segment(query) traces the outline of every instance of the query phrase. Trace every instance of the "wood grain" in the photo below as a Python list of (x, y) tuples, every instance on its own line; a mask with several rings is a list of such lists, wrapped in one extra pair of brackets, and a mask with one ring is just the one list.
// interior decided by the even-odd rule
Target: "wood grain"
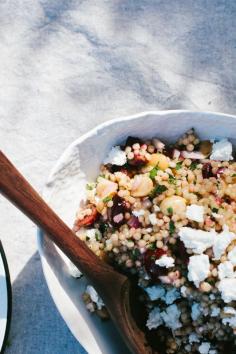
[(84, 274), (88, 277), (90, 281), (104, 301), (113, 320), (130, 350), (135, 354), (150, 354), (154, 352), (147, 344), (143, 333), (137, 328), (136, 324), (131, 315), (130, 308), (130, 284), (127, 278), (118, 272), (114, 271), (112, 267), (98, 258), (72, 231), (55, 213), (46, 203), (0, 150), (0, 192), (14, 204), (24, 213), (37, 225), (44, 230), (53, 241)]

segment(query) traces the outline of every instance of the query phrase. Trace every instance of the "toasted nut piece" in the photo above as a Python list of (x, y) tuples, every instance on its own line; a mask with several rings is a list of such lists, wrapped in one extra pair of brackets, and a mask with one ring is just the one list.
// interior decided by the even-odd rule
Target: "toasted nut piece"
[(213, 144), (208, 140), (204, 140), (206, 141), (202, 141), (200, 144), (200, 151), (203, 155), (207, 156), (211, 154), (212, 150), (212, 146)]
[(144, 175), (136, 175), (132, 181), (132, 183), (131, 196), (136, 197), (143, 197), (149, 195), (153, 188), (153, 183), (151, 179), (148, 176)]
[(148, 164), (152, 166), (158, 166), (161, 170), (165, 170), (167, 169), (169, 165), (167, 157), (165, 155), (158, 153), (154, 153), (156, 154), (152, 154)]
[(118, 188), (118, 187), (117, 183), (115, 183), (104, 178), (99, 178), (99, 181), (97, 185), (97, 196), (103, 199), (108, 196), (111, 196), (115, 194)]
[(200, 291), (205, 292), (210, 292), (212, 288), (212, 286), (207, 282), (202, 282), (200, 285)]
[(176, 214), (183, 213), (186, 209), (186, 200), (182, 197), (173, 195), (164, 199), (161, 203), (160, 206), (161, 211), (166, 215), (169, 215), (169, 208), (172, 208), (174, 213)]

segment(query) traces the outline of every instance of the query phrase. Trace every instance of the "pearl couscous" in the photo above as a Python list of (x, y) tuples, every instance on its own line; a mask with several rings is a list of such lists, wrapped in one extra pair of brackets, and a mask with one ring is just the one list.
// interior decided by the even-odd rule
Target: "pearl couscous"
[[(174, 354), (197, 353), (205, 354), (236, 353), (236, 169), (236, 164), (232, 155), (232, 144), (226, 139), (218, 141), (200, 141), (192, 128), (173, 145), (166, 145), (157, 138), (145, 141), (138, 138), (129, 137), (123, 145), (113, 147), (101, 166), (100, 173), (96, 181), (87, 184), (87, 205), (78, 211), (73, 230), (91, 249), (97, 256), (112, 264), (118, 270), (135, 279), (140, 290), (140, 302), (143, 306), (143, 321), (148, 340), (154, 349), (158, 348), (160, 353)], [(107, 313), (103, 303), (94, 290), (88, 287), (84, 295), (85, 303), (91, 312), (98, 312), (102, 318), (107, 318)]]

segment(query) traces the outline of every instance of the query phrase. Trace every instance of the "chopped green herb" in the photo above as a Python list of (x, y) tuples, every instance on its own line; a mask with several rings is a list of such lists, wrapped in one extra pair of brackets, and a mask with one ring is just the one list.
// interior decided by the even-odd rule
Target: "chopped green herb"
[(103, 199), (103, 202), (106, 203), (112, 200), (112, 197), (108, 197), (110, 196), (106, 197)]
[(86, 241), (89, 241), (90, 239), (87, 235), (86, 237)]
[(95, 186), (94, 183), (87, 183), (86, 185), (86, 189), (89, 190), (93, 190)]
[(236, 177), (236, 173), (235, 173), (230, 177)]
[(176, 165), (175, 169), (177, 170), (181, 169), (183, 161), (180, 161), (176, 163)]
[(140, 256), (140, 252), (138, 248), (136, 248), (132, 250), (131, 255), (131, 256), (133, 260), (138, 260), (136, 259)]
[(173, 221), (171, 220), (170, 219), (169, 226), (169, 232), (171, 236), (174, 234), (175, 230), (175, 225)]
[(157, 165), (156, 167), (155, 167), (150, 171), (149, 176), (151, 179), (155, 179), (155, 178), (157, 174), (158, 169), (159, 169)]
[(173, 214), (173, 209), (174, 208), (170, 207), (168, 209), (167, 207), (168, 214), (171, 215)]
[(162, 185), (158, 185), (154, 187), (149, 196), (151, 197), (149, 198), (154, 198), (159, 195), (166, 191), (168, 188), (166, 186)]
[(105, 223), (101, 223), (99, 226), (99, 230), (102, 234), (106, 232), (109, 226), (107, 226), (109, 225)]
[(173, 175), (169, 174), (169, 183), (172, 184), (176, 184), (176, 179)]
[(95, 234), (96, 241), (100, 241), (101, 239), (101, 235), (99, 231), (96, 231)]
[(218, 213), (218, 210), (220, 210), (216, 208), (212, 208), (212, 212), (214, 213)]
[(151, 250), (155, 250), (156, 248), (156, 243), (154, 242), (150, 244), (149, 243), (148, 248)]
[(199, 163), (197, 161), (193, 161), (189, 167), (191, 171), (194, 171), (197, 167)]

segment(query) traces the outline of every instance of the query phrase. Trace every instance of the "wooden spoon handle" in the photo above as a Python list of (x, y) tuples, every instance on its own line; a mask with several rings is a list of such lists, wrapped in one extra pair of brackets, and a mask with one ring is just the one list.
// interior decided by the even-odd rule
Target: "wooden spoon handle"
[(97, 283), (100, 277), (101, 277), (105, 280), (106, 273), (114, 273), (113, 269), (107, 264), (99, 259), (70, 229), (53, 211), (13, 165), (0, 150), (0, 192), (4, 195), (41, 228), (42, 228), (55, 243), (82, 272), (90, 279), (92, 283)]

